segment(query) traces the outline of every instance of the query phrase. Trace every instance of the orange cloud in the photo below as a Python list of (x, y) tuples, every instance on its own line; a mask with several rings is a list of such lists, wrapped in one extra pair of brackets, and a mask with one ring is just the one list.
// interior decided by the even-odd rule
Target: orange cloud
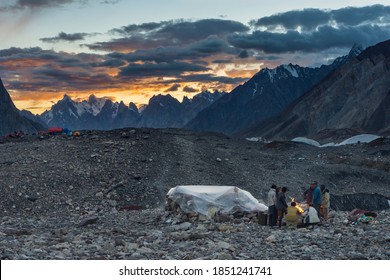
[(248, 79), (250, 78), (260, 70), (256, 69), (252, 69), (248, 70), (244, 69), (235, 69), (231, 70), (228, 70), (224, 72), (230, 77), (248, 78)]

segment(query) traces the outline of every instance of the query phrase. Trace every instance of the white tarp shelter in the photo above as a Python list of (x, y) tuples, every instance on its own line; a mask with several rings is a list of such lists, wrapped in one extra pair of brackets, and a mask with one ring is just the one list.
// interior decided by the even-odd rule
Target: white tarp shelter
[(178, 186), (170, 189), (166, 196), (177, 204), (178, 204), (182, 211), (186, 213), (195, 212), (208, 216), (213, 216), (218, 212), (224, 214), (232, 214), (239, 211), (254, 212), (265, 211), (269, 210), (267, 206), (258, 202), (258, 200), (252, 196), (249, 192), (234, 186), (215, 186), (193, 185), (187, 186)]

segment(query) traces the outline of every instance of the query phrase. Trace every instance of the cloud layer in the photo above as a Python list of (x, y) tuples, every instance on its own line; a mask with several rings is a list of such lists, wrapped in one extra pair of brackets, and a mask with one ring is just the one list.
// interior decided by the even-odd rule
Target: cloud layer
[(57, 36), (48, 38), (41, 38), (40, 40), (46, 43), (57, 43), (61, 41), (67, 41), (72, 42), (81, 40), (85, 40), (86, 37), (90, 35), (91, 34), (85, 33), (78, 33), (68, 34), (64, 32), (60, 32)]
[[(5, 0), (4, 3), (0, 4), (0, 11), (10, 11), (33, 10), (38, 10), (42, 9), (59, 7), (67, 5), (77, 3), (75, 4), (86, 5), (90, 0)], [(108, 4), (112, 5), (116, 4), (122, 0), (106, 0), (99, 3), (102, 4)]]

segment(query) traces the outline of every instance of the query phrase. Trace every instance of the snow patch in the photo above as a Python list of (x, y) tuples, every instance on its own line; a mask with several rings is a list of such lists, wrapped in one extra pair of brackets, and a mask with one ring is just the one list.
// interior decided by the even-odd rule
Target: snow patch
[(49, 123), (53, 118), (54, 117), (53, 112), (51, 109), (48, 114), (45, 116), (46, 120), (46, 123)]
[(69, 114), (71, 116), (73, 116), (77, 119), (80, 117), (74, 113), (71, 109), (72, 108), (68, 108)]
[(119, 109), (119, 104), (117, 103), (113, 103), (113, 107), (112, 105), (113, 108), (112, 119), (115, 119), (117, 117)]
[(82, 102), (75, 102), (74, 106), (75, 106), (77, 110), (77, 114), (80, 116), (87, 112), (93, 115), (93, 116), (97, 116), (101, 111), (107, 100), (108, 99), (102, 98), (97, 98), (94, 96), (89, 96), (91, 97), (87, 100), (83, 100)]
[(271, 142), (261, 137), (252, 137), (250, 138), (246, 138), (247, 141), (258, 142), (265, 143), (269, 143)]
[(297, 137), (293, 139), (290, 141), (295, 142), (302, 143), (318, 147), (322, 146), (321, 145), (320, 143), (314, 140), (304, 137)]
[(336, 146), (340, 146), (344, 145), (362, 143), (369, 143), (379, 138), (381, 138), (380, 136), (368, 134), (360, 134), (362, 135), (357, 135), (345, 140), (339, 144), (336, 144)]
[(255, 87), (254, 87), (252, 95), (256, 95), (255, 94), (257, 91), (258, 87), (258, 83), (255, 82), (254, 85), (255, 83)]
[(362, 135), (357, 135), (352, 137), (345, 140), (340, 143), (329, 143), (322, 145), (316, 141), (305, 137), (298, 137), (291, 140), (290, 141), (303, 143), (322, 148), (325, 147), (332, 147), (348, 145), (362, 143), (369, 143), (379, 138), (381, 138), (381, 136), (369, 134), (360, 134)]
[(77, 112), (78, 115), (81, 116), (85, 113), (86, 113), (87, 109), (86, 111), (86, 106), (82, 103), (84, 102), (79, 103), (77, 102), (73, 105), (75, 105)]
[(273, 83), (275, 75), (277, 74), (275, 69), (269, 70), (271, 69), (266, 68), (266, 70), (265, 70), (267, 73), (269, 77), (271, 83)]
[(298, 78), (299, 76), (299, 75), (296, 69), (291, 65), (283, 65), (283, 68), (289, 72), (292, 76)]

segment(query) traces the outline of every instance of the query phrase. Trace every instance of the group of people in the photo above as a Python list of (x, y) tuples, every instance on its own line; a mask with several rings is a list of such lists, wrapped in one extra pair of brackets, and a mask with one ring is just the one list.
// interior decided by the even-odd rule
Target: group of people
[(297, 227), (299, 222), (304, 225), (316, 224), (321, 222), (321, 220), (326, 221), (328, 220), (328, 216), (330, 205), (330, 197), (329, 190), (322, 184), (320, 188), (317, 182), (313, 181), (308, 189), (304, 192), (303, 197), (305, 200), (307, 205), (306, 210), (302, 213), (297, 207), (296, 201), (292, 201), (290, 205), (287, 204), (286, 197), (287, 187), (277, 187), (276, 185), (272, 185), (268, 193), (268, 202), (269, 208), (268, 212), (269, 218), (269, 226), (280, 226), (281, 228), (283, 217), (285, 217), (286, 224), (290, 227)]

